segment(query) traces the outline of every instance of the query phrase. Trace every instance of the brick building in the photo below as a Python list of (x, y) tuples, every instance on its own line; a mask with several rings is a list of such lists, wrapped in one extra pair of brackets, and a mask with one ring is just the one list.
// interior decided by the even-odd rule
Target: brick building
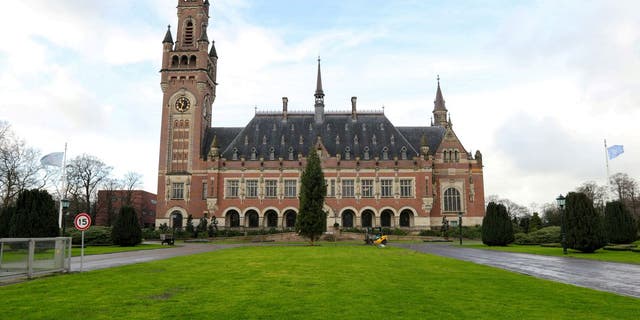
[(217, 217), (220, 227), (285, 228), (293, 226), (298, 212), (298, 193), (300, 189), (300, 177), (310, 149), (319, 153), (327, 184), (325, 208), (328, 213), (328, 227), (337, 222), (341, 227), (362, 227), (375, 226), (409, 228), (415, 230), (441, 226), (444, 216), (455, 225), (458, 213), (463, 212), (463, 225), (481, 224), (484, 213), (484, 197), (482, 157), (479, 151), (473, 155), (464, 148), (453, 129), (438, 80), (431, 122), (427, 121), (429, 108), (425, 106), (425, 126), (415, 127), (394, 126), (382, 112), (365, 112), (357, 110), (357, 97), (352, 97), (346, 112), (326, 112), (319, 59), (314, 98), (314, 112), (289, 111), (287, 97), (282, 98), (282, 112), (257, 112), (245, 127), (223, 127), (224, 119), (217, 119), (212, 123), (211, 113), (216, 94), (218, 53), (207, 35), (210, 3), (206, 0), (179, 0), (178, 5), (178, 23), (175, 43), (171, 30), (167, 30), (163, 43), (161, 86), (163, 93), (161, 135), (159, 158), (157, 224), (167, 223), (174, 226), (182, 226), (187, 215)]
[(109, 226), (114, 223), (121, 208), (129, 201), (126, 199), (130, 197), (130, 204), (136, 211), (141, 227), (154, 227), (156, 219), (156, 211), (157, 195), (152, 193), (140, 190), (99, 190), (96, 208), (96, 217), (95, 225), (102, 226)]

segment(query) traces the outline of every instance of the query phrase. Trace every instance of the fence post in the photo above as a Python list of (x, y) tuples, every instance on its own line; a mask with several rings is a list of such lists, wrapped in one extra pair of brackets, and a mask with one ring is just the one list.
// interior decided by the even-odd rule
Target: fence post
[(27, 266), (27, 272), (28, 278), (32, 278), (33, 274), (34, 255), (35, 253), (35, 243), (34, 239), (29, 239), (28, 259)]

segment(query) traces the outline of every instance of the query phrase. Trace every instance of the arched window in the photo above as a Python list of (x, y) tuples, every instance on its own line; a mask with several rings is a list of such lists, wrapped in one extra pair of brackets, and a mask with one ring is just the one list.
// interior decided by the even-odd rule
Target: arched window
[(228, 222), (227, 221), (228, 226), (232, 228), (241, 226), (240, 225), (240, 219), (238, 211), (232, 210), (228, 212), (227, 213), (226, 217)]
[(287, 210), (285, 213), (285, 222), (286, 228), (293, 228), (295, 227), (296, 219), (296, 212), (292, 210)]
[(400, 227), (411, 227), (411, 219), (413, 215), (413, 212), (407, 209), (406, 209), (402, 211), (400, 215)]
[(185, 55), (183, 55), (180, 60), (180, 64), (183, 65), (188, 65), (188, 57)]
[(258, 228), (259, 226), (259, 218), (258, 214), (255, 210), (251, 210), (247, 212), (247, 224), (249, 228)]
[(193, 45), (194, 35), (194, 26), (192, 21), (188, 21), (186, 24), (185, 28), (184, 39), (184, 45), (187, 46), (191, 46)]
[(276, 228), (277, 226), (277, 219), (278, 219), (276, 211), (270, 210), (266, 212), (266, 219), (267, 227), (272, 228)]
[(381, 215), (381, 226), (384, 227), (391, 227), (393, 212), (389, 210), (384, 210)]
[(460, 193), (457, 189), (453, 188), (449, 188), (445, 190), (444, 195), (444, 212), (460, 212), (461, 210)]
[(196, 57), (197, 56), (194, 55), (190, 56), (189, 65), (189, 66), (194, 67), (196, 64)]
[(454, 158), (455, 160), (453, 161), (458, 162), (459, 162), (459, 154), (458, 150), (455, 150), (454, 153)]
[(370, 210), (365, 210), (362, 214), (361, 221), (363, 229), (364, 228), (368, 228), (373, 227), (373, 212)]
[(347, 210), (343, 212), (342, 217), (342, 224), (344, 228), (353, 228), (354, 224), (354, 215), (353, 211), (349, 210)]
[(173, 66), (177, 66), (179, 63), (179, 57), (177, 56), (173, 56), (172, 59), (171, 65)]

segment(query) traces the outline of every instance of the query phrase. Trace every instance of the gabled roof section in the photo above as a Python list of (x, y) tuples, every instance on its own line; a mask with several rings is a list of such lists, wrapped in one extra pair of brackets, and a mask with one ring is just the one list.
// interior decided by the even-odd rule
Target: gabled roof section
[(210, 128), (203, 152), (208, 152), (215, 134), (221, 157), (231, 160), (238, 160), (243, 157), (247, 160), (253, 160), (297, 159), (298, 154), (306, 155), (310, 149), (319, 139), (331, 156), (341, 155), (342, 160), (354, 160), (356, 156), (364, 160), (378, 158), (382, 160), (400, 159), (411, 159), (418, 156), (423, 135), (427, 139), (431, 155), (438, 148), (444, 134), (444, 128), (436, 127), (404, 127), (396, 128), (381, 112), (359, 113), (355, 122), (352, 118), (350, 113), (328, 113), (322, 126), (315, 123), (313, 113), (290, 113), (285, 121), (280, 113), (257, 113), (245, 128)]

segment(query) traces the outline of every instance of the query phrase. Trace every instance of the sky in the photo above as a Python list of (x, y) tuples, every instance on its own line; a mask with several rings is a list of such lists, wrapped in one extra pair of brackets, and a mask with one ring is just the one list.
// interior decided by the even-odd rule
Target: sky
[[(533, 209), (591, 180), (604, 185), (607, 173), (604, 143), (624, 146), (625, 153), (609, 161), (610, 173), (623, 172), (640, 180), (640, 18), (640, 1), (540, 1), (308, 0), (212, 0), (208, 35), (215, 43), (219, 58), (217, 98), (213, 106), (213, 126), (245, 126), (257, 111), (281, 110), (281, 97), (289, 97), (289, 110), (313, 110), (317, 56), (321, 56), (323, 85), (327, 110), (350, 110), (350, 96), (357, 96), (359, 110), (382, 110), (396, 126), (429, 126), (439, 74), (443, 94), (456, 133), (469, 153), (483, 152), (485, 195), (497, 195)], [(0, 121), (7, 121), (18, 136), (43, 153), (62, 151), (67, 142), (69, 158), (85, 153), (96, 156), (114, 168), (116, 178), (130, 171), (142, 173), (144, 190), (156, 192), (162, 94), (159, 73), (163, 40), (167, 25), (177, 25), (176, 0), (121, 0), (99, 1), (73, 0), (26, 0), (6, 2), (0, 15), (0, 30), (4, 30), (0, 47)]]

